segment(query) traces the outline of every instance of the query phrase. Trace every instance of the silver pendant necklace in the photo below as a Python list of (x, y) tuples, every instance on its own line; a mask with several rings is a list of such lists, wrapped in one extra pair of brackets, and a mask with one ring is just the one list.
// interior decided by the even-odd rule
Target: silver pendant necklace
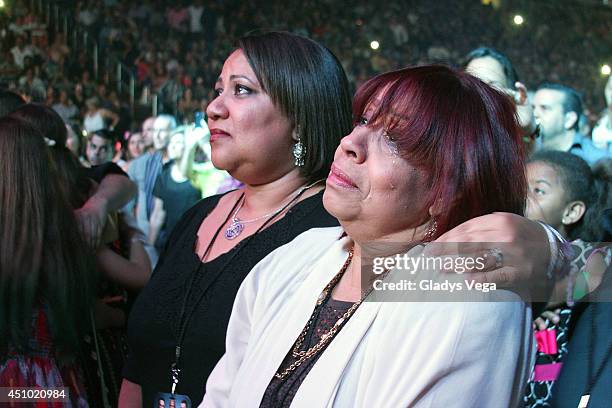
[[(224, 237), (228, 240), (232, 240), (238, 237), (244, 229), (245, 225), (251, 223), (272, 217), (278, 215), (288, 204), (284, 204), (272, 212), (250, 220), (241, 220), (237, 215), (244, 204), (246, 198), (243, 196), (242, 200), (232, 216), (230, 223), (224, 233)], [(304, 191), (310, 188), (322, 180), (317, 180), (316, 182), (300, 188), (290, 195), (289, 203), (297, 197)]]
[(230, 223), (224, 233), (224, 237), (229, 240), (232, 240), (236, 238), (241, 234), (244, 229), (245, 224), (251, 223), (257, 221), (268, 218), (274, 215), (284, 207), (281, 207), (272, 212), (256, 218), (249, 220), (242, 220), (236, 216), (244, 204), (245, 198), (243, 197), (242, 201), (232, 216)]

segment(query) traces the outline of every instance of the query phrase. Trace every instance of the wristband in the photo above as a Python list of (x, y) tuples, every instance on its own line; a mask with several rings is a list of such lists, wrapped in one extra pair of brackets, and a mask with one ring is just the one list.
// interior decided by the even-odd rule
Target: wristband
[(550, 247), (551, 258), (550, 258), (546, 274), (547, 278), (553, 281), (557, 281), (565, 276), (569, 270), (571, 260), (573, 252), (570, 245), (560, 234), (560, 233), (550, 226), (540, 221), (537, 222), (545, 229), (547, 235)]

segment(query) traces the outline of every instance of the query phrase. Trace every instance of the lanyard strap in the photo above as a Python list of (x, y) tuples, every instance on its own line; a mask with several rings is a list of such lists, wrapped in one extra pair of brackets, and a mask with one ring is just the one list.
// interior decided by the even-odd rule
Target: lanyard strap
[[(199, 261), (198, 265), (190, 280), (188, 288), (183, 300), (179, 317), (179, 334), (175, 351), (175, 359), (171, 366), (171, 372), (172, 382), (171, 393), (174, 394), (179, 380), (180, 369), (179, 365), (181, 354), (181, 350), (183, 343), (185, 334), (188, 324), (207, 291), (206, 289), (201, 293), (194, 303), (189, 313), (186, 313), (186, 307), (188, 298), (195, 281), (195, 278), (203, 265), (203, 261), (210, 251), (223, 226), (227, 223), (237, 206), (245, 196), (243, 192), (228, 214), (224, 222), (220, 225)], [(292, 199), (284, 206), (278, 210), (251, 235), (245, 238), (243, 245), (237, 248), (219, 270), (214, 278), (213, 282), (219, 277), (224, 270), (241, 250), (248, 245), (251, 240), (262, 230), (272, 222), (278, 215), (282, 213), (292, 204), (301, 197), (306, 190), (316, 183), (305, 187)]]
[(188, 287), (182, 302), (179, 318), (179, 336), (177, 340), (177, 344), (175, 350), (175, 361), (172, 363), (171, 368), (172, 386), (171, 393), (174, 395), (180, 372), (179, 363), (182, 344), (188, 320), (185, 314), (187, 301), (191, 293), (196, 278), (203, 264), (203, 261), (209, 253), (218, 235), (223, 227), (227, 222), (240, 201), (244, 197), (244, 193), (242, 193), (238, 200), (234, 204), (223, 223), (219, 226), (205, 250), (202, 256), (198, 260), (198, 264), (189, 281)]

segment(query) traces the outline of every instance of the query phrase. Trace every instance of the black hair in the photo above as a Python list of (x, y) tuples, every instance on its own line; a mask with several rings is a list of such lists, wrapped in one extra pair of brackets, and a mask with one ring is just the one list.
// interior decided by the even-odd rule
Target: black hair
[(32, 124), (11, 115), (0, 118), (0, 151), (4, 152), (0, 164), (0, 201), (1, 205), (0, 218), (0, 359), (4, 359), (9, 352), (38, 352), (31, 349), (32, 324), (37, 311), (43, 310), (49, 324), (50, 334), (57, 357), (74, 357), (82, 341), (82, 337), (88, 327), (89, 310), (93, 302), (96, 276), (92, 253), (81, 238), (73, 211), (62, 192), (56, 170), (49, 158), (49, 152), (42, 135)]
[(114, 143), (116, 138), (115, 139), (115, 134), (111, 131), (107, 129), (100, 129), (90, 133), (88, 138), (90, 139), (94, 136), (98, 136), (112, 143)]
[(28, 123), (47, 140), (50, 156), (52, 161), (56, 167), (57, 174), (63, 182), (59, 183), (59, 187), (70, 204), (74, 208), (79, 208), (85, 202), (83, 194), (75, 195), (75, 190), (68, 187), (75, 184), (80, 192), (88, 192), (91, 187), (91, 182), (84, 175), (84, 173), (79, 174), (76, 169), (81, 167), (76, 156), (66, 147), (67, 131), (65, 124), (59, 115), (51, 108), (43, 104), (31, 103), (22, 106), (8, 116), (17, 118)]
[(325, 47), (307, 38), (287, 32), (270, 31), (253, 33), (238, 39), (237, 48), (243, 51), (261, 86), (284, 115), (292, 121), (306, 150), (305, 164), (299, 169), (309, 182), (327, 177), (332, 163), (335, 151), (342, 137), (350, 133), (352, 127), (351, 110), (351, 99), (348, 82), (344, 71), (340, 63), (333, 53)]
[(536, 92), (540, 90), (554, 90), (562, 93), (564, 97), (562, 103), (563, 113), (574, 112), (577, 114), (577, 118), (572, 128), (577, 131), (579, 127), (580, 118), (583, 114), (583, 108), (582, 99), (579, 93), (575, 89), (561, 84), (549, 82), (544, 82), (538, 86)]
[(605, 240), (606, 234), (602, 223), (604, 211), (612, 206), (612, 191), (609, 186), (612, 180), (611, 166), (603, 163), (591, 169), (585, 160), (571, 153), (567, 152), (548, 150), (544, 150), (535, 153), (528, 162), (542, 162), (554, 168), (559, 176), (564, 190), (566, 203), (574, 201), (583, 201), (586, 207), (585, 213), (579, 221), (566, 227), (568, 239), (572, 240), (579, 239), (591, 242), (601, 242)]
[(480, 58), (490, 57), (494, 59), (502, 66), (507, 82), (507, 87), (511, 89), (515, 89), (515, 84), (519, 79), (518, 75), (513, 65), (507, 56), (506, 56), (494, 48), (481, 46), (471, 51), (464, 57), (464, 60), (461, 66), (465, 69), (470, 62), (475, 59)]
[(19, 118), (29, 123), (33, 126), (46, 138), (52, 141), (57, 145), (65, 146), (67, 137), (67, 130), (63, 121), (59, 114), (49, 107), (43, 104), (37, 103), (29, 103), (21, 106), (11, 113), (11, 116)]
[(24, 99), (18, 94), (14, 92), (4, 89), (0, 89), (0, 117), (7, 115), (26, 103)]

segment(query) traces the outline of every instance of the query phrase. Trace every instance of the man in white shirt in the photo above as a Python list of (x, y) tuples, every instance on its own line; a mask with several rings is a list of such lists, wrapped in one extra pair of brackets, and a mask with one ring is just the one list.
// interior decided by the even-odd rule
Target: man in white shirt
[(11, 49), (11, 53), (13, 57), (15, 63), (20, 69), (24, 69), (24, 61), (26, 56), (32, 56), (32, 52), (29, 48), (24, 45), (24, 39), (21, 35), (16, 38), (16, 45)]
[(543, 148), (552, 150), (567, 151), (579, 156), (592, 165), (601, 158), (610, 157), (609, 153), (596, 147), (590, 139), (579, 132), (578, 128), (580, 116), (582, 115), (582, 102), (578, 93), (572, 88), (557, 83), (544, 83), (538, 87), (533, 99), (534, 113), (536, 122), (540, 123)]
[(204, 7), (201, 0), (197, 0), (192, 3), (188, 8), (189, 17), (190, 25), (190, 33), (194, 36), (202, 33), (203, 29), (202, 20), (201, 22), (204, 11)]

